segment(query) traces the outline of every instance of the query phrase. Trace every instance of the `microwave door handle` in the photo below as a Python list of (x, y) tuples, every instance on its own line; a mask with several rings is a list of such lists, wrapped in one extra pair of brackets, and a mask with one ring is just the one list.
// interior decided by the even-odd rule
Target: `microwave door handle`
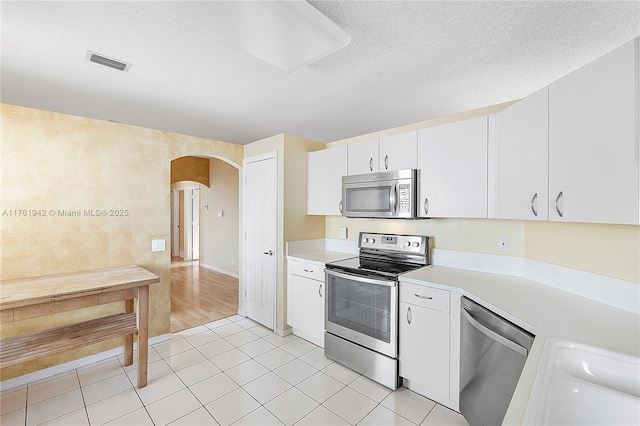
[(397, 183), (394, 182), (392, 189), (390, 193), (390, 203), (392, 210), (392, 216), (396, 216), (397, 215), (398, 205)]

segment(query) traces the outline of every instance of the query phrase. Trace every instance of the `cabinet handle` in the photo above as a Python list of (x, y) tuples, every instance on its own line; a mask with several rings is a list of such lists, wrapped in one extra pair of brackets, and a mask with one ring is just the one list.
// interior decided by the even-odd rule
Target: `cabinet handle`
[(428, 296), (424, 296), (419, 294), (414, 294), (415, 297), (422, 299), (428, 300), (432, 300), (433, 298)]
[(303, 270), (308, 273), (313, 273), (313, 270), (309, 270), (305, 269)]
[(428, 198), (425, 198), (424, 205), (424, 210), (425, 214), (428, 214), (429, 208), (429, 203)]
[(532, 198), (530, 203), (530, 207), (533, 214), (537, 217), (538, 215), (536, 208), (535, 208), (538, 195), (539, 194), (535, 193)]
[(373, 159), (371, 156), (369, 164), (370, 170), (371, 171), (373, 171)]
[(561, 218), (563, 217), (563, 213), (560, 209), (559, 202), (562, 197), (563, 199), (563, 191), (560, 191), (557, 196), (555, 200), (555, 208), (557, 213)]
[(408, 324), (411, 324), (412, 318), (412, 314), (411, 309), (409, 306), (407, 309), (407, 320)]
[(339, 203), (339, 210), (342, 215), (343, 213), (343, 203), (341, 200)]
[(318, 294), (319, 292), (319, 297), (323, 298), (322, 297), (322, 284), (320, 284), (319, 287)]
[(384, 166), (385, 164), (385, 170), (388, 170), (388, 155), (385, 155)]

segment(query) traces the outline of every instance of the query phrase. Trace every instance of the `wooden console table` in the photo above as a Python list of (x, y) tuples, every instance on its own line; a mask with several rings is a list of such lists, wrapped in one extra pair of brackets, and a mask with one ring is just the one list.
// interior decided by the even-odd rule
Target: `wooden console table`
[[(138, 335), (138, 350), (137, 383), (139, 389), (147, 386), (149, 285), (161, 281), (158, 277), (140, 266), (127, 266), (117, 268), (13, 280), (0, 282), (0, 320), (2, 324), (119, 301), (124, 301), (123, 313), (8, 338), (0, 340), (0, 367), (12, 365), (77, 348), (119, 336), (125, 335), (124, 355), (125, 365), (133, 365), (133, 346), (134, 334)], [(137, 315), (134, 311), (134, 302), (137, 298)]]

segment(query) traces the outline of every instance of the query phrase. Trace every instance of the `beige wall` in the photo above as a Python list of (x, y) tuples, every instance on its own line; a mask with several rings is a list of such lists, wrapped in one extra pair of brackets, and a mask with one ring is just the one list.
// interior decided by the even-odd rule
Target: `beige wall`
[[(200, 263), (214, 268), (234, 274), (238, 274), (239, 248), (239, 170), (223, 161), (212, 159), (209, 166), (210, 170), (210, 187), (200, 186)], [(223, 217), (216, 216), (219, 210), (223, 210)]]
[[(433, 236), (433, 248), (489, 254), (519, 256), (612, 277), (640, 283), (640, 226), (564, 223), (485, 219), (436, 219), (411, 221), (393, 220), (349, 219), (338, 216), (326, 216), (326, 238), (338, 238), (339, 227), (348, 227), (350, 240), (357, 240), (359, 231), (406, 233), (413, 233)], [(337, 146), (404, 132), (498, 112), (514, 102), (494, 106), (387, 130), (329, 143), (327, 147)], [(497, 237), (509, 237), (510, 250), (506, 253), (498, 250)]]
[(640, 283), (640, 226), (544, 222), (528, 222), (524, 222), (525, 238), (525, 257), (531, 259), (559, 265)]
[[(170, 295), (170, 251), (151, 253), (151, 239), (164, 239), (170, 243), (170, 160), (187, 155), (209, 156), (223, 159), (240, 167), (243, 155), (243, 147), (222, 142), (9, 105), (0, 104), (1, 127), (0, 168), (1, 183), (0, 211), (20, 209), (40, 209), (57, 213), (43, 217), (0, 217), (1, 280), (135, 264), (143, 266), (160, 277), (161, 282), (151, 287), (150, 318), (150, 336), (169, 333)], [(81, 311), (54, 315), (2, 326), (0, 332), (3, 337), (105, 314), (120, 309), (121, 303)], [(3, 368), (0, 376), (2, 380), (115, 347), (120, 342), (116, 340), (9, 368)], [(57, 212), (65, 210), (116, 209), (128, 210), (128, 216), (110, 217), (62, 217)]]
[(276, 277), (277, 281), (276, 296), (276, 328), (283, 330), (287, 328), (286, 319), (286, 261), (285, 244), (289, 241), (323, 238), (325, 233), (324, 224), (324, 218), (320, 216), (310, 216), (306, 215), (307, 197), (307, 153), (323, 148), (325, 144), (289, 135), (281, 134), (252, 143), (245, 146), (245, 159), (274, 151), (278, 153), (278, 201), (277, 242)]

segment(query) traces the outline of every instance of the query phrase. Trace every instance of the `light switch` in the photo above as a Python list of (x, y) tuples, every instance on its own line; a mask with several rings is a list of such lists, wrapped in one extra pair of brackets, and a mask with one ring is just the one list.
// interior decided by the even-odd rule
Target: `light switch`
[(347, 238), (347, 227), (340, 227), (339, 230), (339, 238)]
[(165, 239), (154, 239), (156, 240), (152, 240), (152, 252), (156, 252), (165, 251), (166, 249), (165, 243)]
[(224, 213), (223, 210), (218, 210), (217, 212), (217, 216), (219, 217), (223, 217)]

